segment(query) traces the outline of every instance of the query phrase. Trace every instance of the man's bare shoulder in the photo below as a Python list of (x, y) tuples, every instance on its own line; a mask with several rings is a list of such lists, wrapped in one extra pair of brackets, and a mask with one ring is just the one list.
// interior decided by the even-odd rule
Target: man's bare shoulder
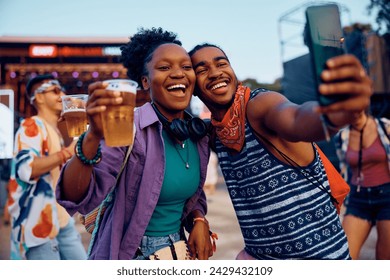
[(274, 108), (279, 104), (287, 102), (289, 102), (287, 98), (285, 96), (278, 92), (274, 91), (261, 91), (256, 94), (256, 95), (252, 97), (248, 103), (247, 110), (247, 114), (254, 114), (258, 117), (270, 110)]

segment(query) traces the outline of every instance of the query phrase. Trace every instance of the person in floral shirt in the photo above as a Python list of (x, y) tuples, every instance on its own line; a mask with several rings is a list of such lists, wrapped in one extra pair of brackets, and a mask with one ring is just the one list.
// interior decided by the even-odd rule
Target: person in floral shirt
[(29, 81), (26, 87), (27, 95), (31, 103), (37, 109), (37, 115), (23, 120), (15, 136), (14, 155), (11, 170), (11, 178), (9, 186), (10, 196), (8, 203), (11, 220), (11, 259), (33, 259), (49, 260), (72, 259), (86, 259), (86, 253), (79, 234), (74, 225), (74, 221), (65, 210), (56, 201), (54, 189), (60, 173), (60, 168), (74, 153), (74, 142), (68, 147), (64, 147), (64, 140), (57, 126), (62, 109), (61, 96), (65, 94), (59, 82), (51, 75), (39, 75)]

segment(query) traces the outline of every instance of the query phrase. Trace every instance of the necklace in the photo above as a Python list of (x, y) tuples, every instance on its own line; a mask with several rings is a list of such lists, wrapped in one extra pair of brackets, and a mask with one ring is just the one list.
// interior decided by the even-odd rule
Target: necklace
[[(189, 145), (186, 145), (186, 141), (188, 140), (186, 140), (181, 143), (183, 144), (178, 145), (177, 143), (173, 143), (174, 146), (181, 159), (185, 165), (186, 169), (188, 169), (190, 168), (189, 161)], [(185, 161), (181, 154), (178, 148), (178, 146), (181, 146), (182, 149), (186, 148), (186, 159)]]

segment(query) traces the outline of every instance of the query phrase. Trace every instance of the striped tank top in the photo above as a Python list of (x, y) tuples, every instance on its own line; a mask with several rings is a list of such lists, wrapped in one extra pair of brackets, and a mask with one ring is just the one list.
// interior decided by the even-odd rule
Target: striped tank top
[[(247, 252), (257, 259), (350, 259), (349, 251), (346, 236), (342, 228), (340, 220), (328, 194), (312, 183), (298, 170), (282, 162), (266, 149), (252, 132), (252, 129), (246, 121), (245, 130), (246, 141), (241, 152), (233, 156), (229, 153), (229, 149), (222, 145), (218, 138), (215, 143), (220, 165), (239, 223), (245, 243), (245, 248)], [(320, 183), (330, 192), (329, 185), (324, 168), (316, 151), (316, 156), (313, 162), (303, 168), (310, 177)]]

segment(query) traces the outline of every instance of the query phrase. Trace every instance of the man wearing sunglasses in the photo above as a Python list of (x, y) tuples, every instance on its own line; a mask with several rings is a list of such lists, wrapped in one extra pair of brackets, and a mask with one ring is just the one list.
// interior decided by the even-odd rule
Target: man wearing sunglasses
[(40, 75), (31, 79), (26, 85), (26, 96), (38, 112), (35, 116), (23, 120), (15, 136), (14, 157), (11, 171), (9, 212), (11, 216), (11, 259), (51, 260), (70, 259), (86, 259), (86, 253), (79, 234), (75, 227), (73, 218), (57, 203), (54, 194), (61, 167), (74, 153), (74, 141), (67, 148), (57, 125), (62, 109), (61, 96), (65, 95), (64, 91), (59, 82), (51, 75)]

